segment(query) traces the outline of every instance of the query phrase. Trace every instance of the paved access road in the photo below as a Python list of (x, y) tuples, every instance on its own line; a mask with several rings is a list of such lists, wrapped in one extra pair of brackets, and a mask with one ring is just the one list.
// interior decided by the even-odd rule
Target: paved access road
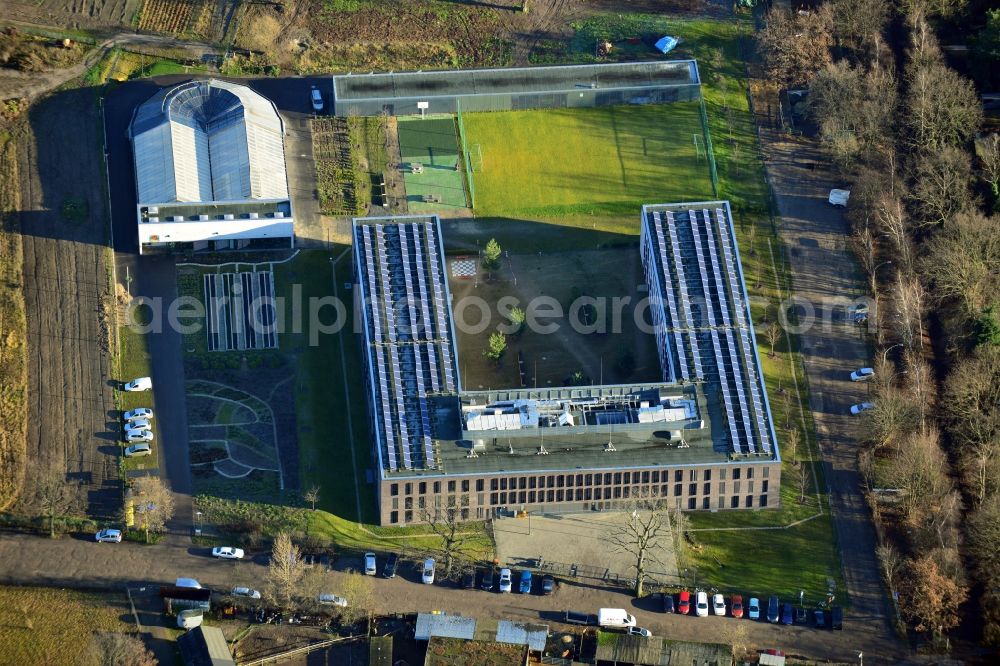
[[(639, 625), (649, 628), (654, 634), (678, 639), (709, 642), (726, 641), (727, 632), (740, 622), (749, 627), (751, 640), (758, 648), (779, 647), (788, 654), (853, 662), (858, 649), (864, 648), (866, 663), (899, 663), (893, 653), (880, 653), (861, 640), (859, 622), (848, 620), (842, 633), (805, 627), (787, 627), (724, 617), (699, 618), (661, 613), (658, 596), (638, 603), (627, 594), (583, 583), (565, 583), (551, 597), (462, 590), (448, 584), (422, 585), (419, 572), (412, 563), (402, 563), (396, 579), (373, 578), (375, 611), (389, 613), (438, 610), (478, 617), (505, 618), (556, 623), (565, 609), (595, 612), (598, 607), (624, 607), (636, 616)], [(170, 583), (178, 576), (196, 577), (204, 586), (223, 591), (237, 585), (263, 587), (268, 553), (249, 554), (247, 560), (236, 562), (213, 560), (208, 548), (191, 546), (188, 538), (171, 534), (154, 547), (130, 543), (97, 544), (89, 534), (52, 540), (37, 536), (4, 534), (0, 541), (0, 583), (26, 583), (68, 587), (90, 587), (111, 590)], [(330, 587), (335, 592), (345, 574), (337, 571), (330, 573)]]
[[(826, 324), (821, 319), (802, 333), (800, 338), (810, 394), (810, 404), (823, 457), (825, 477), (830, 490), (834, 523), (841, 553), (844, 576), (851, 600), (851, 615), (858, 623), (853, 641), (868, 654), (903, 654), (905, 648), (897, 641), (887, 613), (887, 598), (875, 553), (876, 537), (870, 513), (862, 493), (862, 480), (857, 468), (858, 426), (849, 413), (850, 406), (867, 398), (866, 385), (849, 381), (850, 371), (871, 364), (868, 348), (856, 327), (844, 320), (843, 309)], [(780, 232), (789, 251), (794, 297), (820, 314), (839, 299), (863, 297), (854, 259), (847, 245), (848, 224), (841, 210), (826, 203), (830, 187), (838, 187), (838, 178), (824, 167), (829, 159), (813, 142), (763, 129), (762, 141), (767, 167), (781, 215)]]

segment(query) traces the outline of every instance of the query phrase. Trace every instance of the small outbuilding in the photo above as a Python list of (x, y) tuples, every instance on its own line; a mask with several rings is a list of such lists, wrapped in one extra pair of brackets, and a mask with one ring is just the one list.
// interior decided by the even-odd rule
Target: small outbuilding
[(218, 627), (199, 626), (180, 636), (177, 641), (185, 666), (237, 666), (223, 633)]

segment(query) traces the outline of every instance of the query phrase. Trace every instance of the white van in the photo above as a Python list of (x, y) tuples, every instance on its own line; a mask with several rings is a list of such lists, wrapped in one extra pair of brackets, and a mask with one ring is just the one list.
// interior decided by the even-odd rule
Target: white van
[(601, 608), (598, 612), (598, 625), (602, 627), (610, 627), (619, 628), (632, 627), (636, 625), (636, 619), (624, 609), (614, 608)]

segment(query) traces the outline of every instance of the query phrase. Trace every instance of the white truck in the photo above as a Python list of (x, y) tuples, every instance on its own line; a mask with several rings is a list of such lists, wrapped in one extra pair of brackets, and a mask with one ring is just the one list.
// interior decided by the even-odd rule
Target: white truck
[(598, 626), (602, 627), (621, 628), (633, 627), (637, 624), (634, 616), (630, 615), (626, 610), (617, 608), (601, 608), (598, 612)]

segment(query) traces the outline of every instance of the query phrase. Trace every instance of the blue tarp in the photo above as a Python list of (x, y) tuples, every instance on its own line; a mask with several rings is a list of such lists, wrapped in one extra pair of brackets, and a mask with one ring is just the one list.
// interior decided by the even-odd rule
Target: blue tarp
[(679, 39), (669, 36), (664, 36), (655, 43), (655, 47), (660, 51), (665, 54), (675, 48), (678, 43)]

